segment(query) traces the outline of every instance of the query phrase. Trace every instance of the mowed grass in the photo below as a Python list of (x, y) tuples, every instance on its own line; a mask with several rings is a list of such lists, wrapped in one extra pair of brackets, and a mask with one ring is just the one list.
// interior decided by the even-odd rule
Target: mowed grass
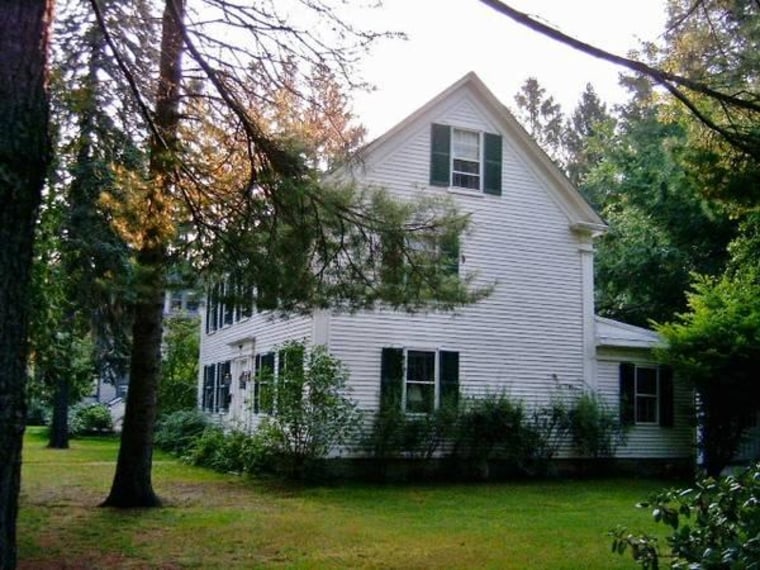
[(637, 568), (630, 558), (611, 554), (607, 531), (619, 523), (655, 534), (659, 531), (648, 512), (634, 506), (651, 492), (669, 485), (663, 481), (641, 480), (553, 481), (472, 485), (458, 484), (379, 486), (355, 484), (331, 487), (278, 486), (192, 467), (157, 452), (154, 458), (153, 485), (166, 504), (160, 509), (113, 510), (97, 507), (107, 494), (113, 475), (118, 443), (114, 438), (72, 439), (70, 450), (46, 450), (44, 434), (39, 428), (29, 428), (25, 439), (23, 474), (18, 530), (20, 569), (174, 568), (415, 569), (596, 569)]

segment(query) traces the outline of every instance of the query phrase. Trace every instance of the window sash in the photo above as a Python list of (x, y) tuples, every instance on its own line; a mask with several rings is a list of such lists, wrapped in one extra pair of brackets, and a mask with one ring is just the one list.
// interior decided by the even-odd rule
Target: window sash
[(403, 408), (407, 413), (418, 414), (432, 413), (438, 406), (438, 378), (437, 351), (409, 349), (405, 351), (405, 367), (406, 371), (403, 392)]
[(659, 382), (659, 373), (657, 367), (647, 367), (637, 366), (636, 370), (634, 400), (635, 410), (635, 420), (636, 424), (655, 425), (659, 423), (659, 401), (660, 397)]
[(451, 186), (476, 190), (481, 188), (482, 148), (481, 134), (477, 132), (453, 128), (452, 132), (451, 151)]

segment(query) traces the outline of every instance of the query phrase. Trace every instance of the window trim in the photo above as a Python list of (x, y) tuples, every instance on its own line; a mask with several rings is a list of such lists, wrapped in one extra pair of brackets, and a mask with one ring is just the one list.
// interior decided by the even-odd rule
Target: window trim
[[(472, 197), (486, 195), (501, 197), (503, 193), (503, 181), (504, 147), (502, 134), (489, 132), (485, 130), (462, 127), (457, 127), (453, 125), (432, 122), (430, 133), (430, 145), (429, 182), (430, 186), (447, 188), (449, 192), (458, 193)], [(454, 186), (452, 173), (453, 159), (453, 138), (452, 134), (455, 130), (459, 131), (476, 133), (479, 138), (479, 183), (477, 189), (463, 186)]]
[[(456, 189), (473, 193), (483, 193), (484, 175), (483, 177), (484, 148), (484, 142), (483, 131), (451, 126), (451, 131), (449, 155), (450, 165), (450, 181), (449, 186)], [(455, 161), (458, 160), (473, 163), (473, 160), (466, 158), (459, 158), (454, 154), (456, 132), (473, 134), (477, 136), (477, 143), (478, 157), (477, 161), (478, 169), (478, 174), (470, 173), (459, 170), (455, 170)], [(477, 177), (478, 187), (455, 184), (455, 177), (458, 173), (461, 176), (468, 176)]]
[[(421, 348), (411, 346), (403, 348), (403, 378), (401, 400), (402, 411), (408, 415), (419, 416), (423, 416), (436, 411), (440, 406), (440, 378), (439, 349)], [(433, 399), (432, 412), (416, 412), (408, 410), (408, 393), (410, 384), (433, 385)], [(428, 381), (414, 380), (409, 379), (409, 352), (424, 353), (433, 355), (433, 377), (432, 382)]]
[[(635, 364), (633, 392), (634, 404), (634, 425), (649, 426), (660, 426), (660, 421), (661, 392), (660, 371), (660, 367), (656, 365), (645, 365)], [(639, 387), (639, 370), (653, 370), (655, 375), (655, 393), (640, 392)], [(654, 420), (648, 421), (639, 420), (639, 399), (654, 400)]]
[(420, 352), (433, 354), (433, 374), (434, 378), (433, 395), (434, 399), (432, 408), (433, 412), (449, 405), (458, 406), (460, 398), (460, 352), (443, 347), (435, 347), (416, 345), (401, 347), (397, 345), (383, 347), (381, 351), (380, 390), (379, 410), (397, 410), (404, 414), (415, 416), (424, 416), (429, 412), (415, 412), (407, 411), (408, 375), (408, 357), (410, 352)]

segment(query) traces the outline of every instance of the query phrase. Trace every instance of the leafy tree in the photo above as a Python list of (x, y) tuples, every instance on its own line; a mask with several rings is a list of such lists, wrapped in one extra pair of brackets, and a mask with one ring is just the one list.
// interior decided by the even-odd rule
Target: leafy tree
[(16, 522), (20, 481), (21, 454), (25, 411), (25, 383), (29, 313), (28, 291), (31, 275), (34, 228), (50, 157), (50, 144), (48, 131), (49, 103), (47, 88), (47, 63), (53, 2), (16, 0), (4, 4), (0, 12), (0, 107), (0, 242), (0, 568), (14, 568), (16, 561)]
[(30, 367), (32, 371), (28, 388), (29, 393), (52, 408), (52, 418), (49, 434), (49, 447), (61, 449), (68, 448), (68, 408), (91, 390), (94, 375), (92, 341), (87, 328), (82, 328), (82, 321), (76, 317), (77, 308), (72, 297), (70, 275), (62, 255), (61, 222), (64, 206), (51, 195), (43, 205), (36, 234), (36, 252), (33, 265), (31, 287), (32, 308), (29, 334), (31, 351), (30, 356)]
[(198, 317), (177, 315), (167, 318), (164, 339), (165, 348), (162, 365), (162, 376), (158, 392), (158, 415), (164, 415), (183, 410), (194, 410), (197, 406), (197, 394), (198, 364), (200, 341), (199, 335), (200, 327)]
[(520, 90), (515, 96), (515, 100), (518, 112), (517, 117), (528, 132), (539, 145), (557, 164), (561, 164), (563, 117), (560, 105), (554, 101), (553, 96), (547, 96), (546, 91), (539, 83), (536, 78), (530, 77), (524, 83)]
[[(425, 201), (422, 205), (397, 204), (381, 192), (359, 191), (320, 176), (301, 147), (268, 132), (253, 113), (256, 90), (249, 80), (253, 68), (258, 76), (280, 80), (281, 62), (296, 58), (298, 70), (330, 68), (351, 85), (351, 64), (356, 53), (378, 36), (350, 28), (336, 10), (308, 1), (301, 2), (311, 15), (306, 28), (293, 11), (288, 19), (277, 17), (275, 6), (263, 13), (259, 7), (235, 4), (221, 0), (207, 0), (203, 21), (188, 15), (185, 1), (167, 0), (161, 21), (162, 36), (156, 87), (148, 96), (138, 88), (134, 72), (107, 24), (111, 22), (98, 2), (90, 2), (110, 47), (132, 87), (149, 132), (147, 168), (118, 171), (125, 200), (112, 202), (119, 229), (134, 251), (136, 293), (128, 397), (117, 468), (106, 505), (121, 507), (158, 505), (151, 481), (152, 438), (160, 363), (162, 316), (161, 307), (169, 267), (181, 227), (191, 222), (190, 242), (200, 267), (216, 275), (225, 274), (242, 291), (255, 293), (256, 307), (284, 311), (308, 311), (316, 307), (369, 307), (382, 302), (394, 307), (416, 309), (434, 302), (443, 309), (477, 299), (481, 293), (468, 290), (468, 284), (435, 269), (445, 262), (441, 256), (430, 252), (428, 264), (407, 237), (411, 232), (434, 244), (460, 233), (467, 221), (448, 206)], [(183, 129), (182, 124), (217, 125), (221, 139), (203, 138), (204, 129)], [(232, 45), (219, 30), (225, 24), (249, 36)]]
[(563, 146), (566, 157), (566, 169), (569, 179), (576, 187), (580, 187), (588, 172), (603, 159), (606, 147), (605, 142), (610, 139), (614, 130), (616, 121), (608, 112), (606, 106), (599, 98), (590, 82), (582, 93), (580, 101), (565, 125), (563, 133)]
[(703, 454), (704, 468), (710, 476), (717, 476), (733, 458), (752, 417), (757, 412), (760, 399), (760, 385), (757, 381), (757, 371), (760, 360), (760, 283), (752, 272), (739, 272), (716, 278), (698, 278), (689, 297), (689, 311), (678, 316), (675, 321), (658, 326), (658, 331), (666, 338), (666, 345), (657, 355), (671, 365), (679, 376), (693, 385), (697, 394), (697, 412), (699, 424), (699, 444)]
[(735, 225), (725, 208), (702, 195), (683, 157), (688, 150), (689, 140), (684, 125), (661, 119), (663, 108), (647, 83), (634, 78), (624, 78), (632, 93), (630, 100), (621, 108), (617, 131), (605, 141), (605, 156), (586, 175), (580, 190), (600, 209), (609, 226), (609, 232), (598, 241), (596, 261), (596, 305), (601, 314), (646, 327), (651, 319), (665, 321), (686, 308), (686, 292), (694, 272), (711, 275), (720, 274), (727, 259), (726, 247), (735, 232)]

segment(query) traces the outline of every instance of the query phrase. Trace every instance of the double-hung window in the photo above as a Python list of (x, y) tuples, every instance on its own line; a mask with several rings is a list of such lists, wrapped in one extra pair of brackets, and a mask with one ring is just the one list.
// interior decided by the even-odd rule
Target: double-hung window
[(430, 185), (464, 189), (498, 196), (502, 194), (502, 136), (497, 134), (432, 123), (431, 132)]
[(620, 406), (622, 423), (630, 425), (659, 425), (665, 427), (673, 427), (673, 382), (671, 369), (665, 366), (643, 365), (625, 362), (620, 364), (620, 391), (621, 401)]
[(406, 371), (404, 389), (405, 411), (412, 413), (431, 413), (436, 408), (436, 374), (435, 359), (436, 353), (432, 351), (409, 350), (406, 354)]
[(451, 172), (452, 180), (451, 185), (456, 187), (479, 190), (481, 186), (481, 154), (480, 133), (454, 128), (452, 132), (452, 142), (451, 146), (452, 168)]
[(459, 387), (459, 353), (454, 351), (395, 348), (383, 348), (381, 358), (381, 408), (394, 407), (410, 414), (427, 414), (442, 406), (454, 406), (458, 403)]

